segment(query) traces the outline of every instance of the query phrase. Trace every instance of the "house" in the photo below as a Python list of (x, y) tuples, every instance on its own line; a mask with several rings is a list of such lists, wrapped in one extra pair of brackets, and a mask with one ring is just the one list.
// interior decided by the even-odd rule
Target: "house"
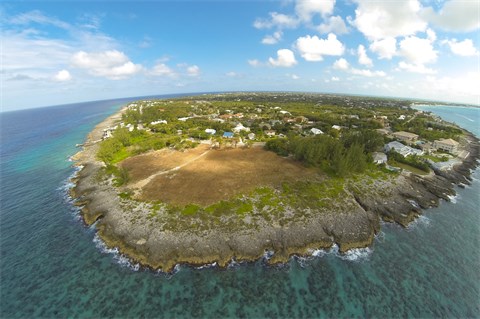
[(405, 145), (397, 141), (394, 141), (389, 143), (384, 146), (385, 150), (387, 153), (391, 151), (393, 149), (398, 153), (405, 157), (411, 155), (423, 155), (424, 153), (422, 150), (416, 149)]
[(441, 139), (434, 141), (433, 146), (434, 148), (452, 153), (456, 152), (458, 148), (459, 144), (458, 142), (450, 138), (448, 139)]
[(205, 133), (213, 135), (217, 132), (216, 131), (215, 129), (205, 129)]
[(276, 133), (275, 130), (267, 130), (263, 132), (265, 133), (265, 134), (270, 137), (275, 136)]
[(337, 130), (341, 130), (341, 126), (337, 125), (334, 125), (330, 128)]
[(230, 114), (223, 114), (218, 117), (223, 120), (225, 120), (230, 119), (234, 116)]
[(233, 138), (234, 134), (233, 132), (224, 132), (223, 137), (224, 138)]
[(295, 118), (295, 121), (298, 123), (306, 123), (308, 122), (308, 118), (303, 116), (299, 116)]
[(238, 133), (241, 131), (244, 131), (249, 132), (250, 130), (250, 128), (244, 127), (243, 124), (240, 123), (239, 122), (235, 128), (233, 128), (233, 132)]
[(398, 131), (400, 132), (394, 132), (393, 135), (396, 138), (402, 141), (411, 143), (416, 141), (417, 140), (419, 136), (416, 134), (408, 132), (402, 131)]
[(280, 110), (282, 111), (280, 111), (278, 112), (284, 115), (289, 114), (292, 114), (289, 112), (284, 110)]
[(255, 134), (254, 133), (250, 133), (247, 135), (250, 140), (254, 140), (255, 138)]
[(322, 131), (319, 129), (315, 128), (311, 128), (310, 132), (314, 134), (315, 135), (324, 134), (323, 131)]
[(382, 164), (387, 162), (387, 155), (385, 153), (379, 152), (374, 152), (373, 155), (373, 162), (376, 164)]
[(404, 115), (400, 115), (398, 118), (398, 120), (405, 120), (406, 116)]
[(153, 125), (162, 124), (167, 124), (167, 121), (165, 120), (156, 120), (158, 121), (154, 121), (149, 124)]
[(405, 157), (406, 156), (410, 155), (409, 149), (411, 148), (401, 143), (396, 141), (393, 141), (385, 145), (385, 150), (387, 153), (391, 151), (391, 150), (395, 150), (398, 153)]

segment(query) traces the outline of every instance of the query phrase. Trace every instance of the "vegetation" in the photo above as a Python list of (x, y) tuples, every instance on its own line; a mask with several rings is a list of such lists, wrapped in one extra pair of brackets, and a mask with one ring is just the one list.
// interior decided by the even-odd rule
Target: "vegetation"
[[(102, 172), (105, 176), (113, 176), (113, 183), (118, 186), (128, 184), (129, 174), (117, 164), (128, 157), (167, 147), (178, 150), (195, 147), (202, 141), (210, 139), (214, 145), (221, 147), (237, 147), (241, 142), (248, 146), (255, 142), (265, 142), (265, 149), (285, 157), (289, 156), (309, 167), (313, 167), (328, 174), (329, 179), (321, 183), (287, 184), (280, 190), (259, 190), (247, 200), (239, 198), (232, 201), (223, 201), (205, 208), (194, 206), (172, 209), (186, 217), (207, 214), (218, 217), (228, 213), (241, 216), (253, 211), (263, 211), (269, 207), (276, 207), (282, 212), (282, 202), (308, 206), (308, 200), (318, 205), (327, 205), (329, 197), (339, 196), (344, 188), (346, 179), (353, 180), (360, 176), (374, 180), (373, 176), (387, 176), (394, 173), (372, 163), (372, 153), (381, 150), (383, 145), (388, 139), (374, 131), (387, 125), (394, 131), (408, 131), (418, 134), (422, 139), (432, 141), (439, 138), (458, 138), (462, 130), (438, 120), (426, 113), (420, 113), (410, 108), (411, 101), (374, 98), (312, 94), (246, 94), (240, 93), (190, 97), (168, 100), (149, 100), (132, 103), (122, 117), (122, 123), (111, 130), (112, 136), (101, 141), (97, 155), (106, 165)], [(393, 151), (389, 156), (390, 163), (408, 165), (428, 173), (429, 169), (426, 158), (436, 162), (445, 160), (445, 156), (404, 157)], [(233, 140), (222, 138), (224, 132), (235, 132)], [(239, 122), (249, 130), (233, 131)], [(311, 128), (321, 129), (326, 134), (314, 135)], [(206, 129), (216, 130), (215, 134), (206, 133)], [(275, 131), (275, 136), (266, 133), (271, 130)], [(252, 142), (249, 133), (255, 134)]]
[(364, 172), (370, 159), (369, 154), (378, 149), (383, 145), (383, 137), (373, 130), (358, 130), (360, 131), (351, 132), (344, 134), (339, 140), (327, 135), (321, 135), (310, 137), (304, 137), (292, 136), (288, 139), (276, 139), (270, 140), (266, 143), (265, 148), (282, 156), (293, 155), (295, 159), (303, 162), (307, 165), (321, 168), (335, 176), (343, 177), (351, 174)]
[(395, 162), (406, 164), (413, 167), (417, 168), (423, 171), (428, 173), (430, 169), (429, 170), (429, 165), (421, 158), (416, 155), (410, 155), (406, 157), (404, 157), (400, 154), (396, 152), (392, 149), (389, 154), (389, 159), (392, 163), (394, 166)]

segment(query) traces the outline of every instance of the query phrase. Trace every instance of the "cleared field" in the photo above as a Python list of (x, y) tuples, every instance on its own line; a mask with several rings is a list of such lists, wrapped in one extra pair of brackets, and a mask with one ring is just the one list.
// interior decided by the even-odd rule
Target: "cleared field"
[(164, 150), (130, 158), (124, 161), (121, 165), (129, 171), (131, 180), (128, 186), (133, 187), (140, 187), (140, 200), (158, 200), (176, 205), (184, 205), (192, 203), (204, 206), (226, 199), (238, 194), (248, 192), (259, 186), (280, 186), (283, 182), (299, 180), (317, 180), (322, 179), (317, 170), (306, 168), (293, 160), (280, 157), (273, 153), (260, 148), (240, 149), (208, 150), (208, 147), (203, 146), (183, 152)]

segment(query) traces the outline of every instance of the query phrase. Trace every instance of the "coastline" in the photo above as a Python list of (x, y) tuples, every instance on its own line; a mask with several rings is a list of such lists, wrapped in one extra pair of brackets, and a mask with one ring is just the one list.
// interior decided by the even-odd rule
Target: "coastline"
[(98, 183), (96, 176), (103, 163), (94, 158), (99, 145), (94, 142), (100, 140), (105, 127), (112, 126), (127, 108), (123, 108), (99, 124), (90, 132), (82, 150), (72, 157), (76, 165), (82, 167), (74, 181), (75, 185), (71, 191), (71, 196), (76, 199), (75, 205), (82, 207), (81, 214), (87, 226), (97, 222), (98, 235), (108, 247), (117, 247), (120, 252), (141, 265), (169, 272), (178, 264), (184, 263), (199, 266), (216, 262), (221, 267), (227, 266), (232, 260), (241, 261), (254, 261), (263, 257), (266, 251), (274, 251), (273, 256), (267, 261), (272, 264), (287, 262), (292, 255), (306, 255), (316, 249), (327, 249), (337, 244), (341, 253), (356, 248), (365, 248), (372, 244), (375, 236), (380, 230), (380, 220), (398, 223), (404, 227), (421, 215), (423, 209), (438, 206), (439, 199), (450, 200), (449, 196), (455, 194), (454, 185), (469, 184), (470, 171), (478, 165), (480, 145), (478, 139), (471, 134), (467, 133), (469, 152), (468, 157), (460, 164), (448, 171), (436, 172), (433, 176), (427, 177), (411, 174), (398, 176), (394, 181), (372, 186), (389, 194), (385, 197), (378, 193), (366, 193), (361, 196), (348, 196), (337, 211), (322, 211), (306, 219), (297, 220), (283, 226), (273, 223), (262, 223), (255, 228), (247, 229), (239, 229), (232, 233), (220, 227), (206, 231), (172, 231), (155, 229), (146, 223), (131, 223), (132, 214), (146, 215), (149, 210), (147, 205), (131, 210), (123, 206), (116, 189), (109, 185)]

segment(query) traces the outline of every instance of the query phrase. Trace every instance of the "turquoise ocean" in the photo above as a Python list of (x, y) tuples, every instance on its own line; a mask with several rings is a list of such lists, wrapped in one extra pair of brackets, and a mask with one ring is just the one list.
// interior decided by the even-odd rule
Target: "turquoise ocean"
[[(460, 189), (452, 202), (442, 202), (440, 207), (429, 210), (407, 229), (385, 223), (372, 248), (353, 251), (341, 257), (335, 249), (317, 252), (310, 258), (292, 258), (286, 265), (270, 267), (262, 259), (254, 263), (235, 264), (224, 270), (214, 266), (197, 269), (181, 264), (172, 275), (156, 272), (133, 265), (113, 249), (107, 249), (96, 236), (94, 227), (86, 227), (67, 195), (70, 177), (76, 172), (68, 158), (77, 151), (75, 144), (83, 142), (86, 135), (95, 125), (130, 100), (126, 99), (74, 104), (4, 113), (0, 114), (1, 141), (0, 146), (0, 251), (0, 318), (131, 317), (164, 318), (201, 317), (309, 318), (316, 317), (419, 317), (426, 318), (449, 317), (480, 317), (480, 170), (475, 171), (473, 185)], [(433, 112), (479, 135), (480, 109), (449, 106), (419, 107)]]

